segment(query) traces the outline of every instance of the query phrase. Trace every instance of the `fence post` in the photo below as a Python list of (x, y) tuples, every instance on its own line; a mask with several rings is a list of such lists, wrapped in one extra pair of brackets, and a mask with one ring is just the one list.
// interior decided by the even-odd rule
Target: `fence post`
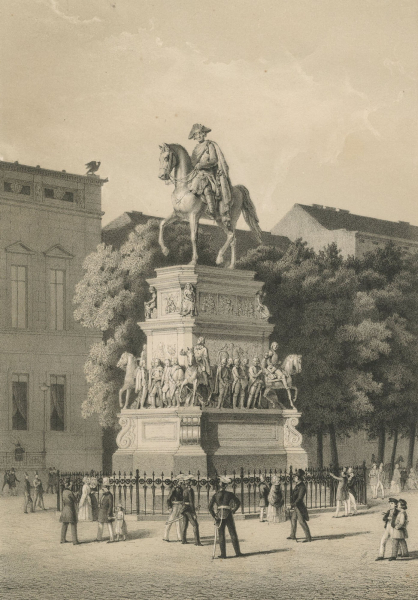
[(367, 505), (367, 469), (365, 463), (363, 463), (363, 477), (364, 495), (364, 504)]
[(138, 516), (139, 516), (140, 510), (140, 505), (139, 486), (139, 471), (137, 468), (136, 473), (135, 481), (136, 491), (136, 511)]
[(57, 511), (60, 512), (61, 508), (61, 499), (60, 497), (61, 493), (60, 486), (60, 472), (58, 469), (57, 474), (57, 500)]
[(240, 470), (241, 488), (241, 513), (244, 514), (244, 471), (243, 467), (242, 466)]

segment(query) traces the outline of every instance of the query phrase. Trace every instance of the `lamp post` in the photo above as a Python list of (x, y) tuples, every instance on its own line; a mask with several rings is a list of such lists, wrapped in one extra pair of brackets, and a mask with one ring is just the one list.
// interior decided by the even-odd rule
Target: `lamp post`
[(43, 426), (42, 430), (43, 440), (43, 450), (42, 450), (44, 457), (45, 465), (44, 465), (46, 468), (46, 445), (45, 441), (46, 419), (46, 394), (50, 386), (48, 384), (44, 383), (40, 386), (40, 390), (44, 393), (43, 412)]

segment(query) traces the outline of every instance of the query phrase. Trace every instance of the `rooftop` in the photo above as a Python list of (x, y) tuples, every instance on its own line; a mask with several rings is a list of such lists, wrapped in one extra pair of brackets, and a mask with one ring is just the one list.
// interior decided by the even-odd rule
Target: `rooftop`
[(396, 222), (358, 215), (352, 214), (347, 210), (323, 206), (315, 204), (311, 205), (296, 204), (301, 208), (318, 221), (324, 227), (329, 230), (344, 229), (350, 231), (357, 231), (377, 235), (414, 241), (418, 242), (418, 227), (402, 221)]
[(90, 183), (94, 185), (102, 185), (108, 181), (107, 179), (102, 179), (96, 175), (84, 175), (68, 173), (64, 170), (59, 171), (41, 168), (39, 165), (35, 166), (24, 165), (19, 163), (18, 161), (12, 162), (0, 161), (0, 168), (7, 171), (15, 171), (41, 175), (46, 176), (64, 178), (62, 179), (80, 181)]
[[(141, 212), (136, 211), (124, 212), (124, 213), (114, 220), (106, 225), (102, 230), (102, 241), (108, 245), (118, 248), (128, 239), (129, 234), (134, 230), (137, 225), (144, 225), (151, 219), (163, 220), (162, 218), (150, 215), (146, 215)], [(239, 229), (236, 230), (237, 248), (237, 256), (241, 257), (249, 250), (257, 247), (257, 242), (250, 231)], [(269, 232), (262, 232), (263, 245), (278, 247), (278, 249), (285, 251), (291, 242), (287, 237), (272, 234)], [(199, 225), (203, 232), (210, 235), (214, 244), (220, 248), (225, 241), (225, 235), (221, 228), (213, 225), (200, 223)]]

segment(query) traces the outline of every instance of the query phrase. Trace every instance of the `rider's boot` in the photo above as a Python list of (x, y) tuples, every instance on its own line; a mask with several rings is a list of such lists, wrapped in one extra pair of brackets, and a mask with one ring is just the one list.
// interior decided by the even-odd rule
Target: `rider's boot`
[(209, 185), (205, 187), (204, 191), (205, 199), (207, 203), (209, 216), (213, 219), (216, 220), (217, 216), (216, 215), (216, 203), (214, 195), (210, 185)]

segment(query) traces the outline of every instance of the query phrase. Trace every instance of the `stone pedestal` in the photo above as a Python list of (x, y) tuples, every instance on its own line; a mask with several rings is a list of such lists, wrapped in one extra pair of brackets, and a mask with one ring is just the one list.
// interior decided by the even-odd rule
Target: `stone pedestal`
[[(302, 437), (295, 429), (300, 415), (297, 411), (282, 409), (223, 409), (192, 407), (124, 409), (119, 415), (121, 430), (117, 437), (118, 450), (113, 457), (113, 470), (164, 473), (193, 472), (210, 473), (244, 469), (307, 467), (307, 456), (301, 446)], [(214, 375), (221, 354), (250, 360), (257, 356), (261, 359), (268, 348), (273, 325), (269, 324), (256, 298), (264, 283), (254, 280), (255, 272), (199, 266), (177, 266), (157, 269), (157, 277), (147, 282), (156, 289), (156, 306), (147, 320), (138, 324), (147, 336), (147, 368), (151, 369), (152, 359), (177, 359), (180, 365), (185, 365), (185, 358), (181, 351), (195, 346), (199, 337), (204, 337)], [(193, 312), (181, 305), (186, 292), (192, 286), (195, 302)]]
[[(227, 351), (230, 356), (237, 355), (244, 359), (257, 356), (261, 359), (269, 344), (269, 338), (274, 326), (268, 323), (257, 309), (256, 293), (262, 289), (263, 282), (254, 281), (254, 271), (232, 270), (199, 266), (178, 266), (156, 269), (157, 277), (146, 281), (157, 290), (157, 307), (152, 318), (138, 324), (147, 336), (147, 366), (149, 370), (153, 358), (170, 359), (177, 358), (180, 364), (184, 364), (184, 358), (179, 354), (180, 350), (194, 346), (200, 336), (205, 337), (211, 364), (217, 365), (219, 351)], [(187, 283), (193, 285), (196, 297), (196, 316), (181, 316), (181, 306), (184, 288)]]
[(307, 468), (307, 455), (301, 446), (302, 436), (296, 429), (300, 414), (293, 410), (267, 409), (263, 410), (231, 409), (217, 409), (192, 407), (136, 410), (123, 410), (119, 416), (121, 430), (117, 438), (118, 449), (113, 458), (113, 470), (130, 472), (137, 469), (146, 473), (197, 472), (212, 475), (216, 473), (238, 471), (242, 466), (245, 470), (263, 469)]

